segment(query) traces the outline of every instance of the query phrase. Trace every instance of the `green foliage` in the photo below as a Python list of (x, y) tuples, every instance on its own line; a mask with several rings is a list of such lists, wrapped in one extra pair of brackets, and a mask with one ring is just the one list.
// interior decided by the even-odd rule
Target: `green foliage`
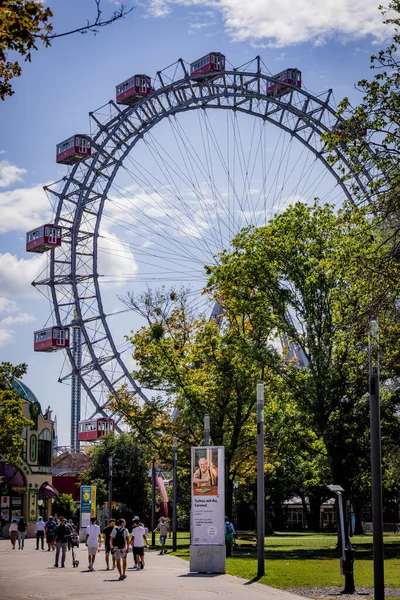
[(47, 36), (53, 30), (49, 20), (53, 15), (49, 7), (43, 8), (43, 3), (23, 0), (3, 0), (0, 4), (0, 97), (3, 101), (6, 96), (10, 96), (14, 93), (10, 82), (12, 78), (20, 76), (21, 72), (21, 67), (17, 61), (13, 62), (7, 61), (7, 56), (10, 51), (16, 52), (30, 62), (32, 50), (37, 50), (36, 44), (38, 39), (43, 41), (47, 47), (50, 43)]
[[(253, 322), (266, 323), (266, 334), (270, 331), (269, 322), (274, 322), (276, 335), (299, 347), (307, 358), (308, 366), (300, 369), (295, 361), (288, 361), (281, 373), (278, 388), (276, 376), (271, 382), (271, 398), (279, 387), (284, 419), (271, 418), (271, 428), (268, 434), (277, 439), (277, 461), (284, 465), (282, 459), (291, 447), (290, 460), (303, 480), (301, 489), (305, 492), (328, 483), (327, 477), (342, 485), (353, 499), (363, 497), (369, 484), (369, 425), (368, 386), (368, 321), (373, 315), (379, 317), (382, 340), (381, 350), (385, 377), (398, 376), (398, 340), (400, 324), (397, 307), (398, 285), (383, 286), (382, 276), (370, 269), (370, 261), (383, 255), (385, 249), (374, 239), (372, 225), (359, 211), (349, 215), (335, 214), (331, 207), (316, 204), (312, 206), (298, 203), (270, 221), (264, 228), (244, 230), (233, 240), (233, 252), (220, 255), (220, 267), (209, 267), (211, 288), (216, 298), (221, 299), (225, 313), (247, 312)], [(394, 414), (399, 387), (394, 383), (388, 393), (388, 402), (384, 403), (383, 436), (393, 440), (398, 434), (398, 424)], [(286, 422), (293, 422), (292, 430), (286, 428)], [(310, 468), (303, 469), (308, 461)], [(293, 429), (299, 433), (293, 437)]]
[(27, 365), (23, 364), (15, 366), (6, 362), (0, 363), (0, 420), (1, 424), (0, 433), (0, 454), (4, 461), (14, 466), (20, 465), (22, 461), (21, 457), (21, 453), (23, 449), (24, 441), (21, 436), (23, 428), (33, 423), (23, 415), (22, 408), (23, 402), (11, 385), (15, 378), (20, 378), (27, 372)]
[(52, 509), (54, 514), (56, 514), (59, 516), (63, 516), (67, 519), (75, 518), (76, 513), (76, 507), (75, 502), (72, 495), (63, 493), (59, 495), (54, 501), (53, 507)]
[(386, 7), (380, 7), (386, 23), (393, 32), (392, 42), (385, 50), (381, 50), (375, 55), (371, 56), (371, 69), (376, 72), (372, 80), (364, 79), (358, 82), (357, 87), (363, 97), (358, 105), (353, 106), (348, 98), (344, 98), (339, 104), (338, 115), (343, 121), (338, 129), (323, 136), (331, 153), (330, 162), (337, 165), (345, 173), (343, 157), (347, 162), (353, 174), (362, 176), (368, 168), (371, 177), (368, 183), (369, 193), (365, 198), (360, 190), (354, 189), (354, 202), (367, 203), (372, 214), (389, 220), (388, 227), (393, 218), (397, 224), (392, 243), (396, 248), (398, 243), (398, 212), (400, 208), (399, 196), (400, 182), (398, 165), (400, 150), (399, 122), (400, 116), (400, 98), (399, 94), (400, 66), (398, 50), (400, 42), (400, 0), (391, 0)]
[(95, 17), (84, 25), (73, 30), (61, 33), (53, 33), (53, 27), (50, 20), (53, 14), (49, 7), (43, 8), (43, 1), (19, 0), (0, 0), (0, 99), (4, 100), (6, 96), (10, 96), (14, 94), (11, 83), (12, 78), (21, 76), (21, 67), (18, 61), (11, 62), (7, 59), (9, 52), (14, 52), (24, 57), (26, 61), (31, 61), (31, 50), (37, 50), (37, 41), (41, 41), (45, 47), (49, 47), (53, 39), (76, 33), (84, 34), (88, 32), (97, 33), (99, 28), (107, 26), (130, 13), (133, 9), (126, 10), (122, 4), (106, 19), (102, 19), (101, 0), (93, 0), (96, 10)]
[[(142, 405), (125, 390), (120, 391), (112, 406), (123, 415), (125, 420), (148, 445), (163, 464), (170, 464), (172, 453), (172, 435), (177, 434), (179, 451), (178, 465), (190, 463), (190, 446), (202, 445), (204, 414), (211, 414), (211, 440), (213, 444), (225, 446), (227, 506), (228, 514), (231, 510), (233, 480), (254, 480), (256, 467), (254, 451), (256, 420), (256, 399), (255, 380), (267, 374), (271, 364), (279, 362), (279, 357), (267, 344), (268, 333), (266, 329), (268, 321), (263, 323), (263, 332), (256, 322), (250, 323), (243, 314), (236, 313), (232, 320), (225, 320), (222, 330), (216, 323), (194, 315), (189, 305), (186, 291), (168, 291), (160, 290), (137, 298), (130, 296), (128, 302), (131, 307), (147, 319), (148, 325), (132, 336), (131, 341), (134, 348), (134, 358), (139, 368), (133, 375), (144, 387), (160, 393)], [(251, 343), (240, 332), (243, 327), (248, 330)], [(175, 420), (171, 422), (171, 412), (174, 407), (177, 411)], [(162, 331), (162, 335), (153, 333)]]
[(113, 501), (124, 504), (136, 514), (142, 514), (147, 509), (149, 500), (148, 466), (145, 460), (143, 449), (131, 434), (124, 433), (117, 436), (111, 434), (105, 435), (93, 449), (90, 467), (81, 476), (82, 485), (98, 485), (98, 504), (104, 503), (107, 498), (109, 463), (108, 458), (113, 456)]

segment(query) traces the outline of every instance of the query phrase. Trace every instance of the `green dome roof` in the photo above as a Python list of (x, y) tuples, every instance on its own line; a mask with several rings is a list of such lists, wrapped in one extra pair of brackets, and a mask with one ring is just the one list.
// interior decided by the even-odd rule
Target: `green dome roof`
[(14, 389), (22, 399), (27, 401), (31, 403), (37, 402), (39, 403), (37, 398), (27, 385), (22, 382), (22, 381), (15, 379), (13, 380), (12, 386)]

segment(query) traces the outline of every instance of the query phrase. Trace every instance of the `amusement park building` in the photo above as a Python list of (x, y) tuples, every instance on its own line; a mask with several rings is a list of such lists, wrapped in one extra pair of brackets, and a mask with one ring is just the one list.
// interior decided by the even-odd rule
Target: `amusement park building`
[(52, 501), (59, 494), (52, 484), (52, 474), (54, 423), (51, 418), (52, 411), (48, 408), (44, 414), (38, 400), (31, 390), (19, 380), (15, 380), (13, 386), (23, 401), (23, 414), (33, 422), (32, 426), (25, 428), (22, 433), (24, 444), (22, 455), (22, 463), (19, 468), (7, 464), (0, 459), (0, 496), (1, 506), (0, 510), (3, 521), (3, 528), (7, 530), (10, 520), (23, 516), (27, 523), (28, 535), (33, 535), (35, 531), (35, 525), (39, 514), (45, 519), (51, 514)]

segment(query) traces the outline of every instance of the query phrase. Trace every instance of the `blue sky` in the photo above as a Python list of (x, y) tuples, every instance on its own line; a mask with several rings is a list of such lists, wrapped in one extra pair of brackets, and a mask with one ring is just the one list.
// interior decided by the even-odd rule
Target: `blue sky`
[[(49, 49), (41, 48), (32, 55), (32, 63), (23, 64), (23, 75), (14, 82), (15, 95), (0, 105), (0, 360), (29, 363), (29, 371), (25, 380), (46, 408), (50, 404), (58, 418), (60, 444), (69, 443), (69, 387), (57, 383), (64, 359), (62, 353), (47, 355), (32, 353), (32, 332), (44, 326), (50, 314), (49, 303), (30, 284), (42, 267), (39, 256), (25, 254), (25, 232), (49, 219), (49, 202), (41, 186), (62, 178), (67, 168), (55, 163), (55, 144), (72, 134), (89, 132), (89, 112), (104, 104), (115, 95), (115, 85), (136, 72), (151, 75), (181, 58), (190, 63), (210, 51), (222, 51), (233, 66), (244, 64), (259, 54), (272, 74), (289, 66), (301, 69), (305, 88), (317, 94), (332, 87), (336, 102), (347, 95), (356, 103), (359, 97), (353, 85), (362, 77), (371, 77), (369, 56), (385, 45), (389, 30), (384, 26), (375, 0), (253, 0), (247, 3), (240, 0), (141, 0), (127, 18), (99, 31), (97, 35), (76, 35), (55, 40)], [(135, 252), (116, 251), (125, 239), (122, 230), (115, 227), (107, 230), (109, 244), (114, 244), (113, 251), (108, 257), (107, 273), (121, 273), (118, 291), (109, 287), (104, 292), (109, 310), (119, 310), (118, 296), (133, 288), (131, 283), (122, 281), (128, 263), (133, 273), (137, 267)], [(85, 22), (95, 12), (92, 0), (48, 1), (54, 13), (54, 30), (59, 32), (74, 28)], [(120, 337), (136, 325), (121, 318), (115, 325)], [(159, 135), (165, 149), (173, 144), (170, 131), (160, 126)], [(103, 0), (103, 12), (112, 11), (117, 3)], [(182, 120), (183, 128), (191, 129), (190, 121)], [(150, 156), (145, 164), (151, 168)]]

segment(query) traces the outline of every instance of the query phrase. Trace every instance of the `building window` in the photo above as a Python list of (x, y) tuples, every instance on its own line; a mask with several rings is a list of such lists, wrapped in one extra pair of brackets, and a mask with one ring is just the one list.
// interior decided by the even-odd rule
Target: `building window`
[(30, 440), (30, 462), (32, 463), (36, 462), (37, 454), (37, 440), (36, 435), (31, 435)]
[(28, 428), (24, 427), (21, 434), (21, 438), (22, 438), (24, 443), (23, 444), (22, 452), (21, 456), (24, 461), (26, 461), (27, 457), (27, 429)]
[(38, 466), (51, 466), (52, 454), (52, 442), (51, 437), (50, 430), (46, 428), (39, 434), (38, 445)]

